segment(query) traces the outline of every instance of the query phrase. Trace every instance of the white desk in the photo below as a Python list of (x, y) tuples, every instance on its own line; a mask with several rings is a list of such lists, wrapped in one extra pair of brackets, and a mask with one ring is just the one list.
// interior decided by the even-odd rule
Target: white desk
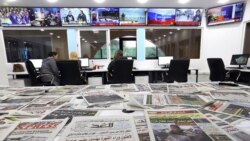
[(17, 75), (28, 75), (28, 72), (24, 71), (26, 72), (7, 72), (7, 75), (12, 75), (13, 77), (13, 79), (15, 79)]

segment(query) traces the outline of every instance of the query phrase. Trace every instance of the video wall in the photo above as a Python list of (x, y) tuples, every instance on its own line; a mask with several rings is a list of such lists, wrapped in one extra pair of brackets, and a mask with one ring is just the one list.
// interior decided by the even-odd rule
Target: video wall
[[(23, 26), (46, 27), (76, 26), (148, 26), (146, 25), (153, 26), (200, 26), (202, 19), (203, 9), (195, 8), (32, 8), (28, 7), (24, 8), (16, 7), (0, 7), (0, 26)], [(244, 2), (236, 3), (218, 7), (210, 8), (207, 11), (207, 25), (215, 25), (220, 24), (237, 22), (241, 22), (243, 18), (244, 8)]]

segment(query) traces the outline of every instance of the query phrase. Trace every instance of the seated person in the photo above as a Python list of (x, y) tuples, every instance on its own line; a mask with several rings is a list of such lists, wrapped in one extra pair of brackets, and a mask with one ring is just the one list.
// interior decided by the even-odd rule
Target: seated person
[(114, 61), (111, 61), (108, 67), (108, 77), (111, 82), (112, 80), (112, 72), (114, 71), (114, 67), (115, 61), (122, 59), (123, 55), (123, 52), (120, 50), (118, 50), (115, 54), (113, 60)]
[(47, 58), (43, 60), (40, 72), (41, 77), (41, 81), (44, 82), (50, 82), (54, 85), (56, 86), (60, 85), (60, 79), (59, 79), (60, 77), (58, 68), (56, 62), (56, 58), (57, 60), (58, 54), (55, 52), (51, 52), (48, 54), (48, 58)]
[(70, 60), (77, 60), (78, 62), (79, 68), (81, 71), (81, 60), (78, 59), (78, 56), (76, 52), (71, 52), (70, 55)]

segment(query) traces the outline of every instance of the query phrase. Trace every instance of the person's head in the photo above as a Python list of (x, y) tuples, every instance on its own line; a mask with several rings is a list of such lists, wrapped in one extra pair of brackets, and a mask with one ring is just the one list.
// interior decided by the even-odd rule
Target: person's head
[(83, 10), (80, 10), (80, 14), (84, 15), (82, 14), (84, 14)]
[(57, 52), (49, 52), (48, 57), (52, 57), (56, 59), (58, 58), (58, 56)]
[(196, 12), (196, 15), (200, 15), (201, 13), (200, 9), (199, 11), (198, 9)]
[(78, 56), (76, 52), (71, 52), (70, 55), (70, 60), (78, 60)]
[(122, 50), (118, 50), (115, 54), (114, 57), (114, 61), (121, 59), (123, 57), (123, 53)]
[(171, 130), (173, 133), (177, 133), (181, 132), (181, 130), (179, 126), (177, 125), (170, 125)]
[(72, 15), (72, 12), (70, 11), (69, 10), (68, 15)]

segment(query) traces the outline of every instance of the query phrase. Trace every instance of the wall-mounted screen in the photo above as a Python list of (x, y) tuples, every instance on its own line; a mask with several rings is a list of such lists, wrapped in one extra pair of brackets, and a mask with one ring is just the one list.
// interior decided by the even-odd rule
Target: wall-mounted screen
[(207, 24), (210, 25), (224, 24), (227, 23), (241, 22), (243, 18), (244, 8), (244, 3), (234, 3), (236, 4), (231, 4), (223, 6), (213, 8), (209, 8), (207, 11)]
[(119, 8), (91, 8), (91, 25), (98, 26), (114, 26), (119, 25)]
[(29, 12), (30, 19), (31, 23), (31, 26), (40, 26), (44, 27), (53, 26), (61, 26), (61, 19), (60, 12), (60, 8), (28, 8)]
[(202, 14), (203, 10), (201, 9), (176, 9), (175, 25), (180, 26), (200, 26), (201, 24), (202, 18)]
[(2, 26), (30, 26), (31, 24), (30, 25), (29, 13), (27, 8), (23, 8), (7, 7), (2, 7), (4, 8), (0, 8), (0, 24), (2, 24)]
[(125, 26), (141, 26), (146, 25), (146, 9), (144, 8), (120, 8), (120, 25)]
[(148, 20), (148, 25), (174, 25), (175, 21), (175, 11), (177, 10), (173, 9), (150, 9), (152, 8), (148, 9), (148, 17), (147, 22)]
[(61, 8), (60, 12), (61, 16), (62, 26), (88, 26), (90, 23), (90, 13), (89, 8)]

